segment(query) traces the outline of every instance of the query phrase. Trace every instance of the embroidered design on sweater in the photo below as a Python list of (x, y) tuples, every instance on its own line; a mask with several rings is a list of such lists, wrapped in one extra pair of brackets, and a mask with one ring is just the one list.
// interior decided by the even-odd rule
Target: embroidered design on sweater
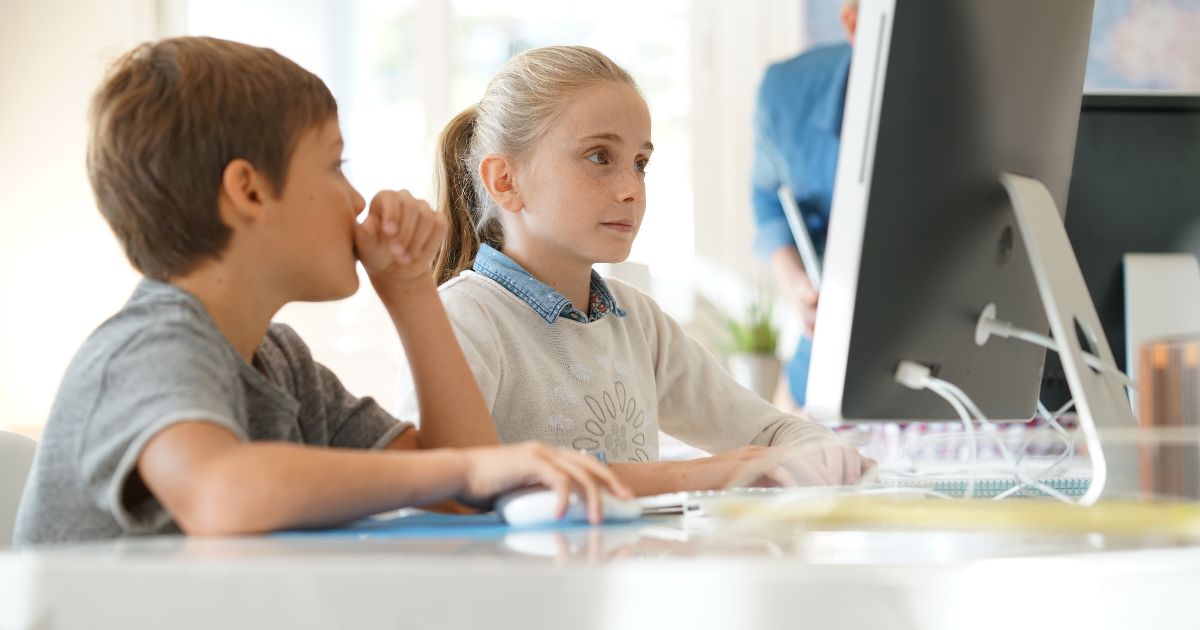
[(643, 428), (645, 421), (644, 411), (639, 409), (636, 399), (627, 395), (626, 387), (619, 380), (615, 384), (613, 392), (605, 391), (598, 397), (589, 395), (584, 399), (593, 417), (584, 423), (584, 429), (592, 437), (580, 437), (571, 442), (574, 448), (592, 451), (603, 451), (608, 461), (626, 460), (633, 462), (647, 462), (651, 459), (645, 450), (646, 436)]

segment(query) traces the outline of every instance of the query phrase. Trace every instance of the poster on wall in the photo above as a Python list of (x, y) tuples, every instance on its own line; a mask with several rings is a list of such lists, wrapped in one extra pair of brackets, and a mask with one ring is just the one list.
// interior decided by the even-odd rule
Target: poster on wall
[(1200, 0), (1097, 0), (1094, 17), (1085, 88), (1089, 91), (1145, 91), (1200, 92)]
[[(1200, 93), (1200, 24), (1200, 0), (1096, 0), (1085, 87), (1088, 92), (1130, 91), (1154, 91)], [(810, 47), (846, 41), (837, 16), (843, 3), (835, 0), (806, 0), (804, 14), (804, 40)]]

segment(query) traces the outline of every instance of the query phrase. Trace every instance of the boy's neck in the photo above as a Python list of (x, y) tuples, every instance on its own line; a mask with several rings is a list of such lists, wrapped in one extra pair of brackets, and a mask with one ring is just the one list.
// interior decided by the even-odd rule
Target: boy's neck
[(170, 279), (170, 283), (189, 292), (202, 304), (220, 331), (243, 359), (252, 365), (255, 353), (265, 335), (271, 320), (284, 303), (258, 281), (254, 273), (236, 270), (220, 262), (209, 262), (183, 276)]
[(577, 310), (587, 313), (590, 299), (592, 265), (587, 261), (539, 252), (534, 248), (524, 246), (520, 242), (513, 243), (506, 240), (502, 252), (539, 280), (564, 295)]

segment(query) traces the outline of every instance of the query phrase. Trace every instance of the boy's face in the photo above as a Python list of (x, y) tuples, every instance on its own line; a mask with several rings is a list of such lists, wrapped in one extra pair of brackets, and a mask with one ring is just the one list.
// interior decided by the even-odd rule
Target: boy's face
[(623, 83), (605, 82), (587, 88), (574, 97), (535, 146), (516, 176), (525, 210), (505, 224), (505, 230), (516, 229), (523, 231), (522, 240), (537, 242), (543, 247), (590, 264), (598, 262), (619, 262), (628, 257), (645, 212), (645, 168), (652, 153), (650, 116), (645, 101), (634, 88)]
[(337, 118), (332, 119), (303, 133), (297, 142), (291, 159), (282, 193), (267, 203), (268, 221), (263, 246), (268, 247), (278, 265), (273, 271), (273, 282), (287, 293), (289, 300), (316, 301), (339, 299), (353, 294), (359, 285), (353, 244), (356, 217), (365, 206), (365, 201), (347, 180), (341, 169), (343, 144)]

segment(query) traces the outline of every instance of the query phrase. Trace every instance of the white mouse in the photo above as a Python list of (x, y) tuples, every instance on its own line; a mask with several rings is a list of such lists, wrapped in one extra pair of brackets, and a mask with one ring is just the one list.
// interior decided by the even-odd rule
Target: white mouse
[[(532, 487), (509, 492), (499, 497), (495, 506), (496, 511), (506, 523), (515, 526), (529, 526), (559, 523), (588, 523), (586, 501), (579, 495), (572, 491), (565, 516), (560, 521), (556, 514), (560, 496), (555, 491), (544, 488)], [(642, 508), (637, 499), (622, 499), (601, 491), (603, 519), (606, 523), (631, 521), (641, 516)]]

